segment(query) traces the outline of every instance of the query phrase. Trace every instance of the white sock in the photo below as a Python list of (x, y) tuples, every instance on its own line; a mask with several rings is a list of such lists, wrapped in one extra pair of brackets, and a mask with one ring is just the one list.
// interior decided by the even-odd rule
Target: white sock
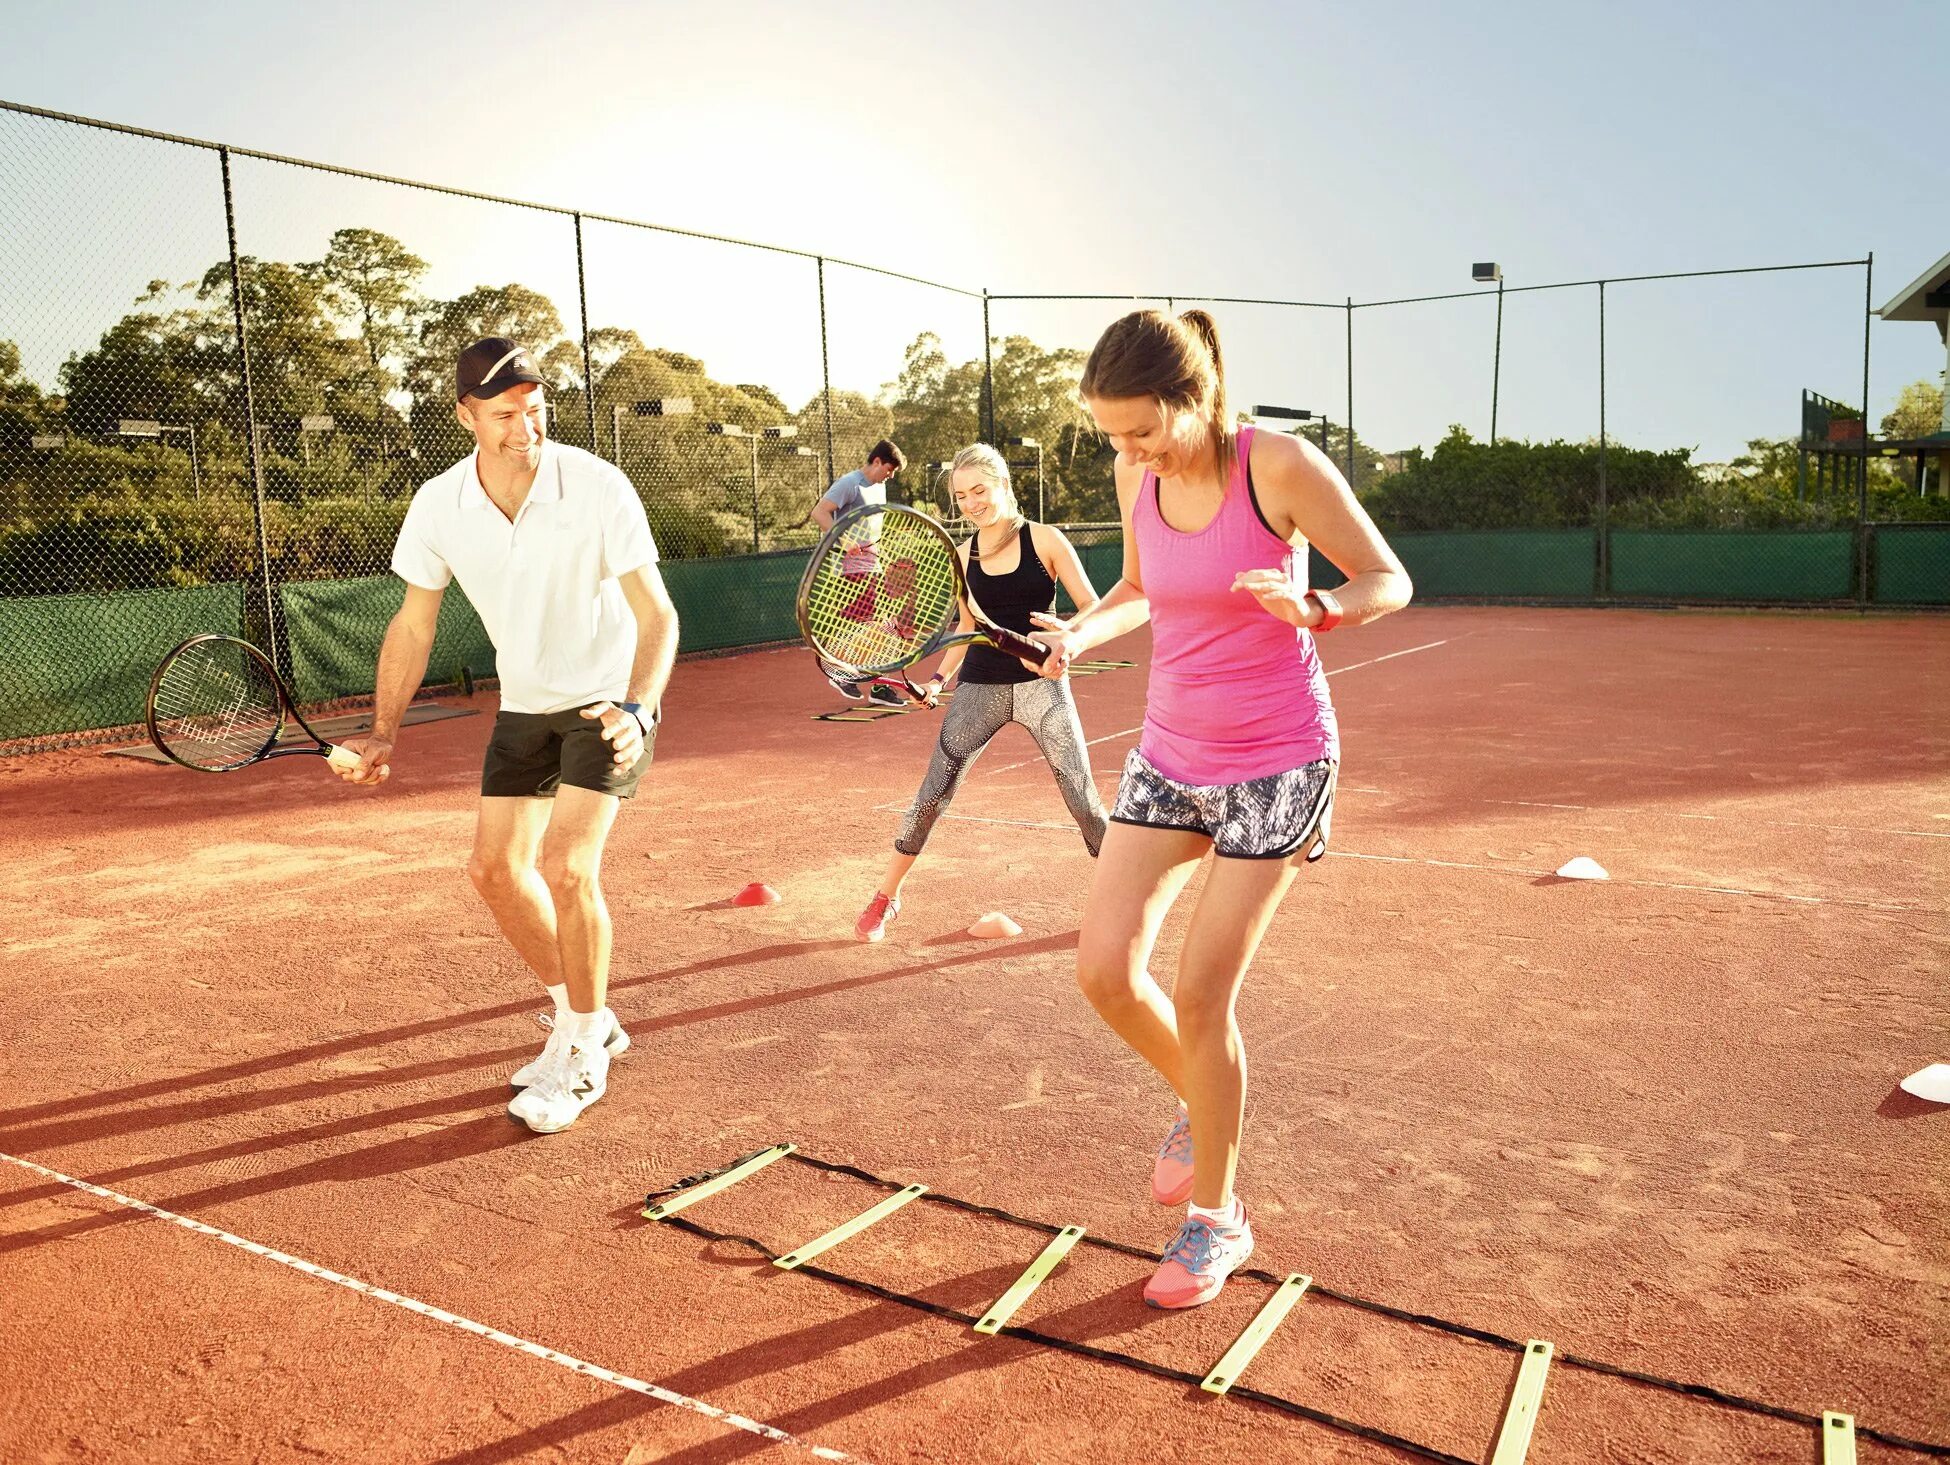
[(582, 1013), (571, 1010), (561, 1021), (565, 1035), (571, 1042), (580, 1045), (593, 1044), (602, 1037), (605, 1026), (604, 1012), (600, 1009), (590, 1013)]
[(555, 1021), (558, 1025), (563, 1022), (572, 1014), (566, 983), (551, 985), (546, 985), (545, 990), (553, 1001)]
[(1201, 1207), (1195, 1204), (1188, 1207), (1188, 1215), (1203, 1220), (1212, 1225), (1235, 1229), (1239, 1228), (1244, 1221), (1243, 1209), (1236, 1195), (1230, 1197), (1226, 1206), (1216, 1209)]

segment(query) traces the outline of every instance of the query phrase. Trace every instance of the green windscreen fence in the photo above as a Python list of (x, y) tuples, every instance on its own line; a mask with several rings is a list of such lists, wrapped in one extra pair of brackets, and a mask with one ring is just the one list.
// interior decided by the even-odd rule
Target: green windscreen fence
[(732, 558), (673, 561), (662, 564), (662, 573), (680, 618), (680, 651), (706, 651), (792, 639), (799, 635), (794, 610), (797, 590), (810, 552), (795, 550)]
[(1950, 605), (1950, 523), (1876, 525), (1872, 541), (1872, 599), (1879, 604), (1904, 605)]
[(1843, 600), (1854, 596), (1856, 539), (1854, 530), (1619, 530), (1610, 535), (1612, 595), (1672, 600), (1728, 600), (1781, 602)]
[(1565, 529), (1401, 532), (1388, 538), (1407, 570), (1419, 597), (1498, 597), (1584, 600), (1593, 594), (1596, 565), (1596, 534), (1589, 528)]
[[(404, 583), (391, 575), (288, 583), (280, 587), (295, 695), (305, 703), (370, 693), (374, 688), (378, 654), (386, 626), (404, 598)], [(470, 601), (456, 584), (450, 584), (442, 599), (435, 641), (429, 660), (427, 679), (432, 685), (458, 682), (462, 668), (475, 678), (494, 675), (494, 650)]]
[[(403, 582), (389, 575), (342, 580), (295, 582), (281, 586), (295, 691), (303, 703), (372, 692), (379, 648), (387, 624), (404, 597)], [(793, 611), (795, 592), (807, 558), (804, 550), (745, 557), (668, 562), (662, 570), (679, 615), (682, 651), (712, 650), (786, 639), (798, 635)], [(457, 583), (450, 585), (443, 598), (435, 644), (429, 660), (428, 681), (437, 685), (457, 682), (463, 668), (476, 679), (495, 675), (494, 651), (477, 613)]]
[[(1122, 535), (1120, 527), (1114, 526), (1076, 526), (1064, 529), (1084, 569), (1097, 595), (1103, 596), (1116, 584), (1122, 573)], [(1068, 615), (1075, 607), (1066, 591), (1059, 587), (1057, 607), (1058, 613)]]
[(123, 726), (141, 722), (149, 679), (165, 653), (179, 642), (201, 632), (238, 633), (242, 628), (243, 592), (237, 584), (181, 588), (0, 599), (0, 646), (16, 648), (0, 678), (0, 741)]

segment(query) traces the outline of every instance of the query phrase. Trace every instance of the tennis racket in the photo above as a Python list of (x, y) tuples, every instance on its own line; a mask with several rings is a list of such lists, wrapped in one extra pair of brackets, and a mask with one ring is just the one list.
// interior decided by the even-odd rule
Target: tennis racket
[[(968, 592), (962, 562), (951, 536), (934, 520), (907, 505), (868, 505), (855, 507), (836, 521), (815, 549), (799, 587), (796, 609), (802, 635), (824, 663), (857, 680), (896, 675), (931, 655), (954, 646), (979, 642), (1038, 665), (1048, 656), (1048, 647), (991, 622)], [(963, 606), (976, 624), (972, 632), (955, 629)]]
[[(176, 646), (164, 658), (151, 679), (144, 716), (151, 739), (164, 756), (187, 768), (213, 773), (234, 771), (266, 759), (298, 755), (323, 756), (337, 769), (357, 767), (359, 754), (326, 743), (305, 721), (268, 656), (256, 646), (228, 635), (200, 634)], [(280, 742), (290, 722), (311, 741)]]

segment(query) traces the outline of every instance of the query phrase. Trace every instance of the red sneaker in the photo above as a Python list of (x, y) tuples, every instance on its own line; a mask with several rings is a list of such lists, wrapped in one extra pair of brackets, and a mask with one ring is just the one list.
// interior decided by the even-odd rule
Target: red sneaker
[(877, 892), (856, 922), (855, 930), (858, 940), (871, 943), (882, 940), (890, 923), (899, 916), (900, 901)]
[(1154, 1308), (1182, 1309), (1200, 1305), (1217, 1296), (1228, 1277), (1250, 1257), (1254, 1241), (1242, 1206), (1238, 1227), (1215, 1225), (1199, 1217), (1188, 1217), (1156, 1273), (1144, 1289), (1144, 1301)]

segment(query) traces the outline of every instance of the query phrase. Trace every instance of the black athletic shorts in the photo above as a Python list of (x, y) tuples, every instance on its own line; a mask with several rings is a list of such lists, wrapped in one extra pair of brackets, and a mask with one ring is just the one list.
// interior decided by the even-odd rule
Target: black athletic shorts
[(484, 761), (481, 788), (484, 797), (552, 797), (562, 784), (629, 799), (651, 763), (656, 728), (654, 719), (646, 733), (642, 753), (633, 765), (624, 768), (613, 762), (613, 746), (601, 736), (601, 720), (582, 717), (579, 708), (544, 714), (503, 711), (498, 712)]

